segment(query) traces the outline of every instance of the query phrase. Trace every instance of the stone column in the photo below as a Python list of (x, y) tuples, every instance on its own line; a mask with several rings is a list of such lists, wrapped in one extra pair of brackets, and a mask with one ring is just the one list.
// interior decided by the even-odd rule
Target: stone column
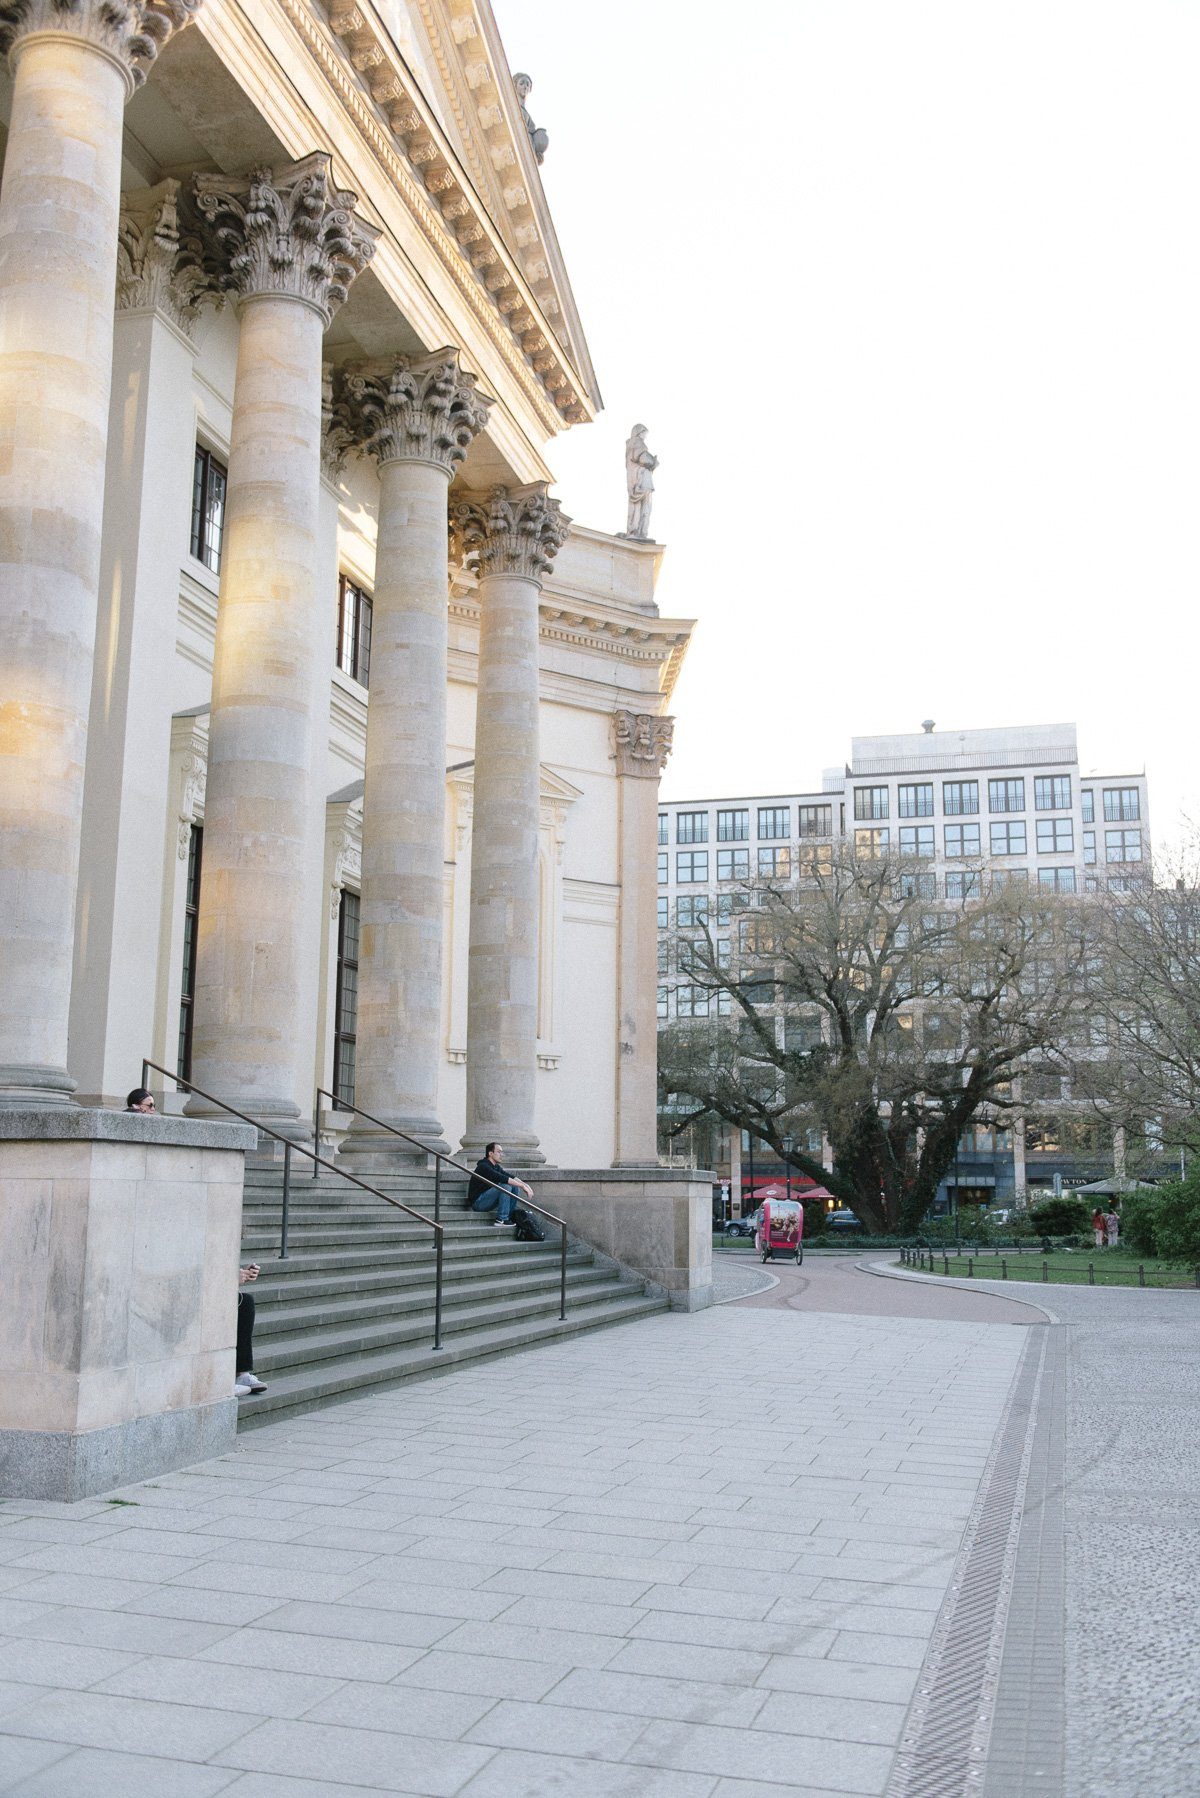
[(480, 1153), (488, 1140), (499, 1139), (513, 1164), (528, 1165), (542, 1161), (534, 1125), (537, 1027), (538, 827), (540, 795), (538, 609), (541, 580), (566, 536), (569, 521), (541, 483), (463, 498), (451, 507), (452, 531), (458, 556), (475, 558), (480, 575), (481, 624), (477, 692), (468, 973), (467, 1118), (462, 1147), (470, 1154)]
[(0, 204), (0, 788), (0, 1104), (65, 1103), (76, 1085), (67, 1072), (68, 1027), (87, 724), (94, 648), (108, 419), (124, 106), (162, 42), (192, 15), (200, 0), (145, 0), (139, 6), (114, 6), (106, 0), (11, 0), (0, 9), (0, 52), (7, 52), (14, 81)]
[(618, 1026), (614, 1166), (657, 1165), (657, 829), (659, 780), (672, 746), (673, 718), (621, 710), (612, 715), (612, 735), (619, 791), (618, 806), (620, 900), (618, 943)]
[[(477, 393), (475, 377), (460, 370), (457, 351), (445, 348), (425, 357), (397, 359), (382, 370), (357, 371), (343, 379), (341, 415), (350, 418), (357, 442), (377, 459), (380, 481), (362, 832), (361, 920), (355, 1089), (357, 1102), (369, 1113), (444, 1152), (448, 1150), (437, 1118), (445, 909), (445, 768), (448, 625), (447, 511), (449, 481), (487, 419), (487, 405)], [(361, 1168), (425, 1158), (364, 1119), (356, 1119), (341, 1150)]]
[[(195, 438), (192, 386), (195, 350), (192, 333), (204, 288), (194, 267), (177, 274), (179, 182), (169, 180), (123, 197), (120, 231), (109, 443), (96, 647), (87, 749), (70, 1025), (71, 1068), (86, 1102), (113, 1103), (137, 1080), (142, 1056), (155, 1053), (158, 988), (155, 945), (160, 928), (165, 816), (170, 807), (170, 693), (178, 631), (179, 569), (187, 549)], [(147, 946), (131, 956), (130, 944)]]
[(322, 665), (331, 659), (330, 594), (320, 592), (314, 576), (321, 462), (322, 336), (331, 316), (372, 254), (377, 231), (354, 217), (355, 195), (332, 188), (329, 156), (320, 152), (278, 171), (259, 170), (246, 180), (197, 175), (189, 207), (197, 254), (212, 283), (234, 296), (240, 322), (214, 662), (192, 1064), (197, 1085), (286, 1131), (303, 1132), (310, 1107), (313, 1048), (305, 1022), (314, 1012), (321, 907), (319, 837), (313, 826), (315, 737), (313, 718)]

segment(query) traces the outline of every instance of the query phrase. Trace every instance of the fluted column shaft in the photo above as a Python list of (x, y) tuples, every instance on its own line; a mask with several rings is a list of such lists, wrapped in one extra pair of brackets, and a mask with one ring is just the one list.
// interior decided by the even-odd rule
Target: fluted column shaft
[[(344, 235), (352, 195), (336, 195), (325, 212), (311, 200), (328, 182), (328, 158), (319, 155), (280, 173), (260, 172), (247, 184), (222, 184), (216, 176), (195, 195), (202, 230), (207, 223), (214, 280), (228, 267), (228, 284), (238, 296), (239, 330), (213, 676), (193, 1036), (194, 1083), (289, 1133), (310, 1113), (313, 1046), (301, 1025), (316, 975), (322, 869), (312, 850), (314, 715), (321, 663), (330, 660), (329, 600), (314, 582), (322, 420), (322, 337), (335, 299), (328, 281), (329, 254), (342, 256), (341, 293), (371, 252)], [(232, 244), (243, 244), (246, 253), (225, 264)]]
[(481, 607), (472, 837), (466, 1081), (467, 1114), (463, 1145), (469, 1153), (481, 1152), (486, 1142), (499, 1139), (511, 1161), (523, 1166), (542, 1161), (535, 1124), (537, 1029), (538, 845), (540, 794), (538, 603), (542, 576), (565, 535), (567, 521), (540, 487), (495, 492), (485, 504), (466, 502), (455, 510), (464, 548), (479, 555)]

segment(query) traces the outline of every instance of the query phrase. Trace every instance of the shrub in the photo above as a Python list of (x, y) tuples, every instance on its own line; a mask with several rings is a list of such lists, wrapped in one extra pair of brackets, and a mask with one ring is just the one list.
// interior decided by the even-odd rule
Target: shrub
[(1159, 1207), (1162, 1193), (1149, 1189), (1133, 1189), (1122, 1199), (1120, 1215), (1120, 1232), (1124, 1245), (1136, 1253), (1150, 1257), (1156, 1256), (1159, 1252), (1157, 1238)]
[(1160, 1187), (1156, 1193), (1155, 1236), (1158, 1254), (1167, 1261), (1191, 1267), (1200, 1266), (1200, 1170), (1196, 1170), (1184, 1181)]
[(1073, 1237), (1083, 1234), (1089, 1225), (1091, 1213), (1086, 1201), (1064, 1193), (1060, 1196), (1047, 1198), (1029, 1209), (1028, 1216), (1035, 1234), (1047, 1237)]

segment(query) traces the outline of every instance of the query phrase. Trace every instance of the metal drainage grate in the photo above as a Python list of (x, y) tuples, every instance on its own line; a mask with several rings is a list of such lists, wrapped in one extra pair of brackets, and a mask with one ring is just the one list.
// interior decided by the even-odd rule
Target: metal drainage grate
[(973, 1509), (894, 1763), (886, 1798), (965, 1798), (981, 1789), (999, 1676), (1002, 1649), (1033, 1440), (1033, 1429), (1046, 1346), (1045, 1326), (1032, 1326), (1010, 1396), (1007, 1409)]

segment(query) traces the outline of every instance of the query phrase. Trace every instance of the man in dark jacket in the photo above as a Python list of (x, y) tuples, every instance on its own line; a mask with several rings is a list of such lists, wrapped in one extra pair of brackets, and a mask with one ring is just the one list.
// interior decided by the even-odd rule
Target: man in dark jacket
[(492, 1210), (498, 1204), (499, 1214), (493, 1227), (504, 1227), (508, 1225), (520, 1193), (532, 1199), (532, 1189), (518, 1177), (505, 1169), (501, 1163), (502, 1147), (498, 1142), (486, 1144), (484, 1157), (477, 1163), (468, 1188), (468, 1204), (476, 1211)]

